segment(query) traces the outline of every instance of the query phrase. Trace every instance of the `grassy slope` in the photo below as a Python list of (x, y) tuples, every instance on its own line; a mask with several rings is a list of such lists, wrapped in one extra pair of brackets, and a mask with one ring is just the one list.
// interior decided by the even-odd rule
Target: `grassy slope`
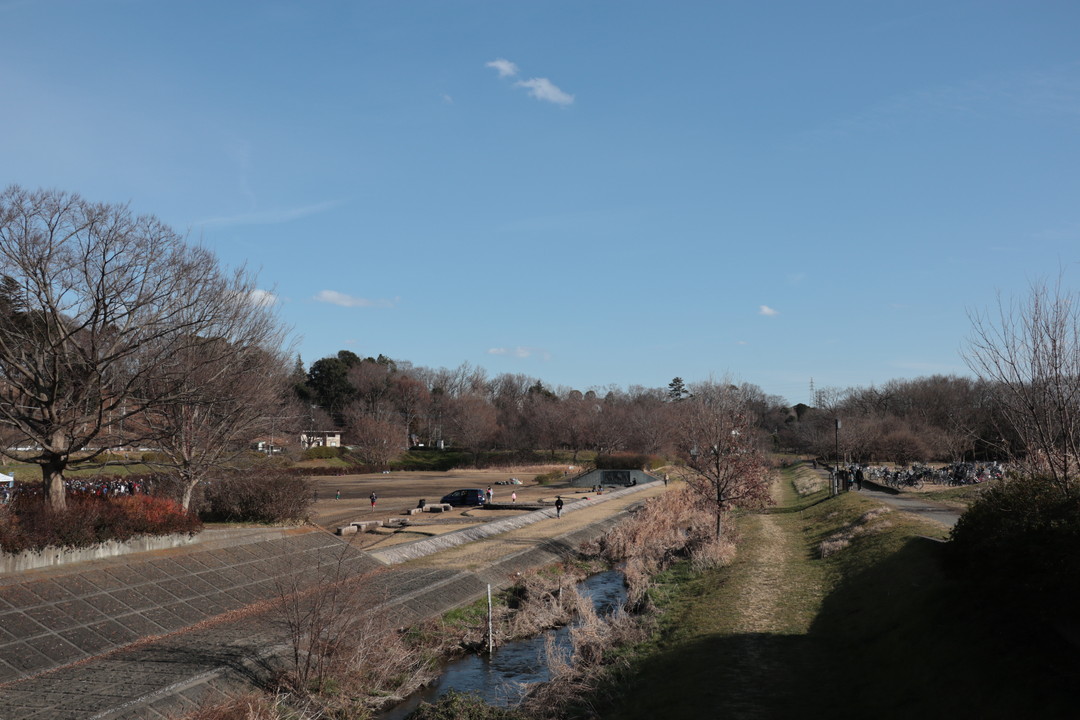
[(1055, 646), (1055, 640), (1013, 621), (988, 618), (980, 605), (961, 598), (940, 567), (943, 545), (920, 536), (944, 538), (945, 528), (897, 513), (887, 513), (876, 531), (856, 537), (848, 547), (823, 560), (818, 553), (820, 542), (878, 505), (854, 492), (830, 500), (824, 492), (799, 500), (790, 489), (791, 471), (786, 471), (778, 506), (765, 514), (746, 515), (738, 520), (743, 537), (739, 558), (732, 566), (699, 578), (671, 577), (672, 584), (658, 589), (668, 609), (657, 637), (637, 656), (620, 705), (603, 714), (609, 718), (827, 717), (831, 718), (992, 717), (1072, 717), (1080, 714), (1070, 681), (1076, 674), (1075, 652)]

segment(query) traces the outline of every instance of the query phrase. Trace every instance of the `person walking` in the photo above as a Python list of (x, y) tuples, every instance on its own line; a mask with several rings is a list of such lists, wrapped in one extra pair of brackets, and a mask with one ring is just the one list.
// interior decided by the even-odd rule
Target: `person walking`
[(512, 500), (512, 503), (516, 503), (517, 497), (516, 491), (513, 491), (511, 496)]
[(557, 515), (557, 518), (561, 518), (561, 514), (564, 504), (561, 495), (556, 498), (555, 506)]
[(370, 495), (371, 511), (374, 512), (376, 507), (377, 495), (373, 490)]

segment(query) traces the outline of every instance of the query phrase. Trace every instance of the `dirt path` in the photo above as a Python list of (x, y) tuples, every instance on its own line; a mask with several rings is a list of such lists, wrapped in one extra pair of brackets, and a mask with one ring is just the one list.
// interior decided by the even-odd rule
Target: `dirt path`
[[(734, 656), (724, 662), (729, 671), (738, 676), (726, 685), (730, 694), (723, 703), (731, 718), (756, 718), (768, 716), (769, 699), (786, 679), (777, 676), (784, 665), (783, 653), (791, 647), (786, 641), (807, 631), (814, 612), (805, 610), (816, 605), (823, 591), (818, 578), (808, 578), (795, 572), (803, 548), (798, 528), (784, 520), (790, 516), (766, 512), (745, 516), (741, 527), (744, 537), (739, 552), (740, 589), (732, 605), (733, 619), (730, 648)], [(773, 483), (772, 494), (777, 507), (782, 507), (785, 501), (790, 501), (789, 492), (779, 478)]]

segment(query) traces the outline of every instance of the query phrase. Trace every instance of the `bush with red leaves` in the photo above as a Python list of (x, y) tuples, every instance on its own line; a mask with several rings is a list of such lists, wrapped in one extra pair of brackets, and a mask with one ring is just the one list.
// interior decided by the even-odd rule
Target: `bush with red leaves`
[(40, 550), (46, 547), (85, 547), (112, 540), (124, 541), (140, 535), (195, 534), (203, 528), (197, 516), (184, 512), (178, 502), (162, 498), (143, 495), (104, 498), (71, 496), (66, 511), (56, 511), (36, 497), (17, 497), (9, 504), (0, 506), (0, 550), (7, 553), (15, 553), (25, 550)]

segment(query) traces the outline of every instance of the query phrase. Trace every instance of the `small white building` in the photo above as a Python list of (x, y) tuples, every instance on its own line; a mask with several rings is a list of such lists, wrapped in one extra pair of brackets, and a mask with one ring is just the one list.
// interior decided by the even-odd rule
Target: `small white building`
[(304, 449), (315, 447), (341, 447), (341, 433), (338, 431), (306, 431), (301, 433), (300, 438), (301, 447)]

